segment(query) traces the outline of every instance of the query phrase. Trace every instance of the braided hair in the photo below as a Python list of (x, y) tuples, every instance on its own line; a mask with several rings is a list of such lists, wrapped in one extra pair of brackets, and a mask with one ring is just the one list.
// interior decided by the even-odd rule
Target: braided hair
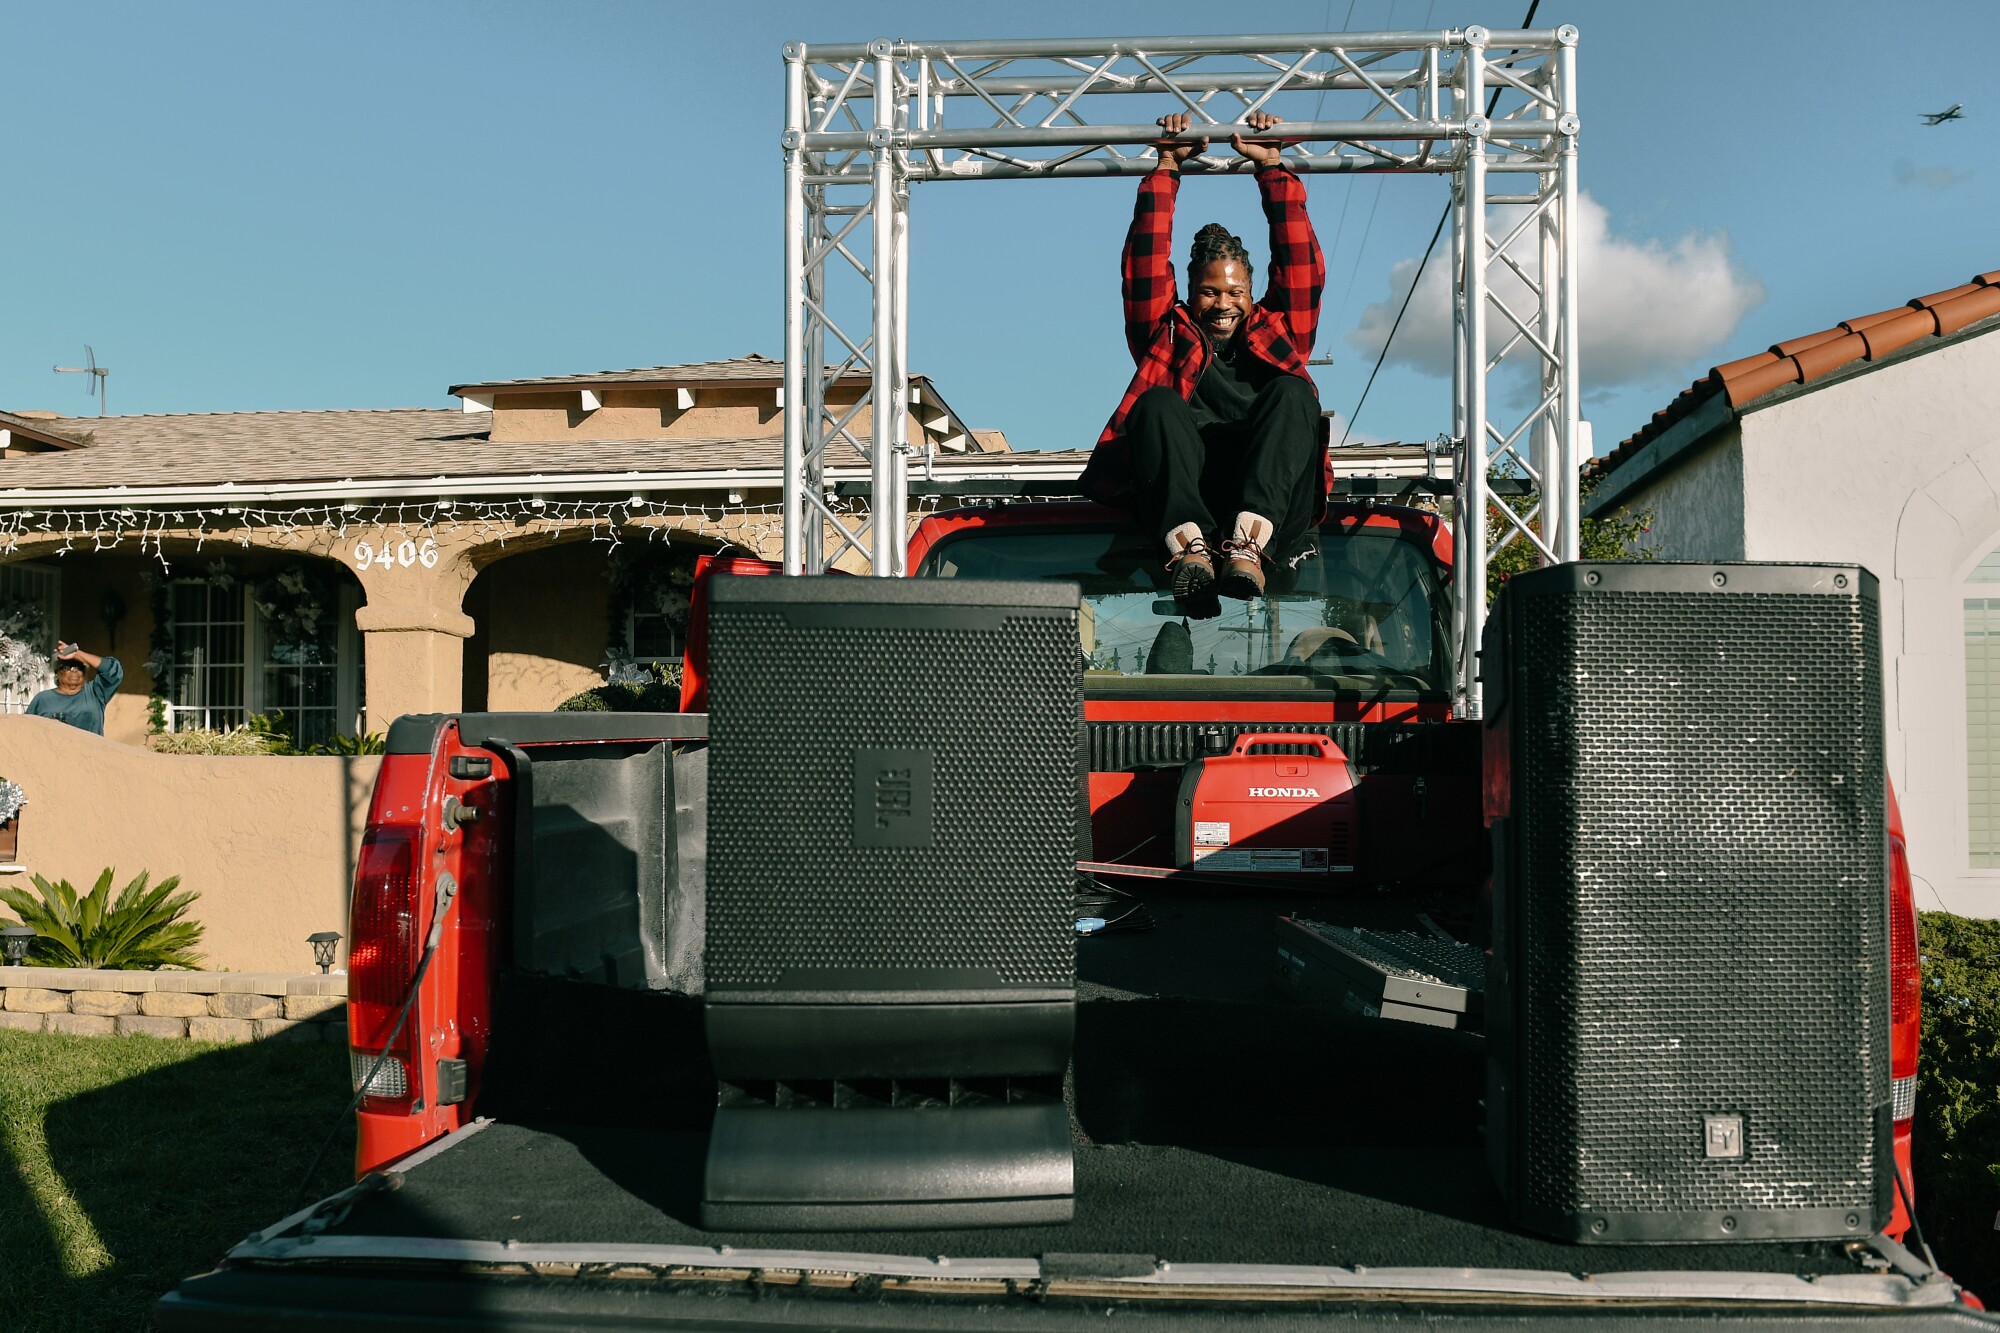
[(1243, 266), (1246, 277), (1251, 275), (1253, 266), (1241, 238), (1232, 234), (1220, 223), (1210, 223), (1200, 228), (1192, 242), (1188, 265), (1190, 284), (1209, 263), (1235, 261)]

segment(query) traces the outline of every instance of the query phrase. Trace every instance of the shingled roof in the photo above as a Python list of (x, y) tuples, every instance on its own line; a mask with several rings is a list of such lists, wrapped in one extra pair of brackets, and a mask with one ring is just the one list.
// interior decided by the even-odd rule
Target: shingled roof
[(1911, 299), (1902, 306), (1846, 320), (1828, 329), (1773, 345), (1764, 352), (1714, 367), (1608, 454), (1586, 465), (1586, 475), (1605, 477), (1641, 457), (1655, 441), (1693, 417), (1706, 427), (1701, 434), (1734, 420), (1744, 408), (1791, 386), (1811, 383), (1855, 362), (1879, 360), (1898, 352), (1922, 350), (1926, 341), (1943, 339), (2000, 314), (2000, 269), (1976, 275), (1965, 284)]
[(77, 423), (54, 424), (61, 419), (39, 414), (29, 415), (0, 411), (0, 429), (25, 437), (52, 448), (65, 450), (83, 447), (88, 444), (88, 427)]
[[(248, 486), (351, 481), (420, 482), (441, 478), (734, 471), (781, 474), (782, 437), (686, 439), (491, 441), (486, 417), (449, 409), (388, 409), (115, 416), (62, 421), (61, 428), (83, 447), (17, 456), (0, 463), (0, 501), (31, 501), (38, 492), (128, 487)], [(934, 464), (949, 470), (1070, 461), (1070, 454), (975, 454), (940, 454)], [(841, 469), (867, 466), (858, 451), (838, 441), (828, 451), (827, 464)]]

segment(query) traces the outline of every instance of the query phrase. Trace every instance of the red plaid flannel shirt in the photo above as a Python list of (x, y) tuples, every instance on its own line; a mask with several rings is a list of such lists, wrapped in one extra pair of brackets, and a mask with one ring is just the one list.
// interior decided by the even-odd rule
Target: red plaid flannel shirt
[[(1210, 360), (1208, 341), (1179, 300), (1172, 256), (1172, 224), (1180, 173), (1155, 171), (1142, 179), (1121, 262), (1126, 337), (1137, 368), (1090, 459), (1079, 484), (1088, 497), (1113, 504), (1130, 493), (1130, 463), (1121, 425), (1139, 396), (1156, 387), (1171, 386), (1187, 401)], [(1290, 171), (1280, 167), (1260, 170), (1255, 174), (1270, 231), (1270, 261), (1267, 288), (1246, 322), (1242, 335), (1249, 350), (1279, 369), (1311, 380), (1306, 359), (1314, 343), (1325, 276), (1324, 260), (1307, 215), (1303, 183)], [(1325, 493), (1333, 479), (1330, 458), (1324, 459)]]

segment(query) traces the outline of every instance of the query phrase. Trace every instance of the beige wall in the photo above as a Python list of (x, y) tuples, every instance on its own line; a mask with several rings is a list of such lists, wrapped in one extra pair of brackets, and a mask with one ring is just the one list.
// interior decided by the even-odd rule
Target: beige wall
[(476, 580), (469, 598), (487, 656), (485, 708), (494, 711), (536, 711), (552, 709), (570, 696), (603, 683), (602, 665), (608, 643), (606, 549), (602, 543), (578, 543), (512, 557), (488, 567)]
[[(773, 386), (689, 385), (696, 398), (693, 408), (681, 409), (676, 388), (596, 389), (601, 405), (596, 411), (584, 412), (578, 390), (539, 393), (509, 393), (491, 414), (491, 438), (496, 441), (544, 441), (560, 439), (630, 440), (722, 440), (782, 436), (782, 408)], [(859, 385), (841, 385), (829, 396), (829, 406), (838, 412), (854, 405), (862, 391)], [(872, 427), (872, 408), (862, 407), (848, 428), (864, 441)], [(914, 411), (908, 418), (911, 439), (922, 440), (923, 422)]]
[[(208, 929), (201, 947), (208, 967), (244, 971), (305, 971), (313, 965), (306, 937), (317, 930), (347, 931), (346, 913), (352, 868), (379, 759), (172, 756), (155, 754), (42, 718), (0, 714), (0, 774), (26, 789), (19, 861), (29, 871), (87, 890), (106, 866), (116, 867), (119, 886), (143, 870), (157, 879), (176, 874), (202, 896), (189, 913)], [(26, 872), (0, 874), (0, 884), (33, 889)]]

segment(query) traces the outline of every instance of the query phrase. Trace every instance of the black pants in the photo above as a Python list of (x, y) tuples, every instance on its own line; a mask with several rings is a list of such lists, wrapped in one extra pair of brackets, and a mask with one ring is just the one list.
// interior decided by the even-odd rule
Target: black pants
[(1289, 373), (1276, 378), (1258, 393), (1247, 420), (1198, 426), (1192, 408), (1170, 387), (1153, 388), (1136, 399), (1123, 424), (1139, 494), (1136, 517), (1162, 539), (1181, 524), (1194, 522), (1211, 538), (1228, 538), (1239, 511), (1249, 511), (1270, 520), (1275, 531), (1268, 550), (1276, 558), (1298, 547), (1314, 518), (1324, 477), (1318, 451), (1319, 402), (1313, 384)]

